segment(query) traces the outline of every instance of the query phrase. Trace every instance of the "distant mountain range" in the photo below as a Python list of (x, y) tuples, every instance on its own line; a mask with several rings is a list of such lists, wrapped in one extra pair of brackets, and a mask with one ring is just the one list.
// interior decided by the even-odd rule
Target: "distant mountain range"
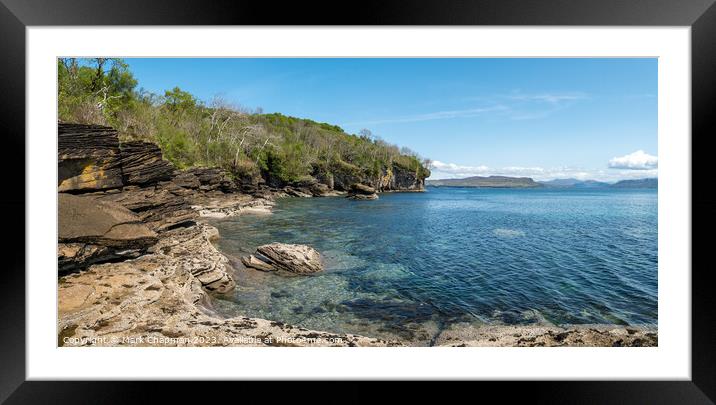
[(658, 188), (658, 178), (644, 178), (646, 179), (627, 180), (623, 180), (611, 185), (612, 188), (651, 188), (655, 189)]
[(584, 181), (571, 178), (567, 179), (558, 179), (547, 181), (539, 182), (548, 187), (558, 187), (581, 188), (598, 188), (609, 187), (610, 185), (609, 183), (592, 180), (584, 180)]
[(488, 177), (475, 176), (462, 179), (426, 180), (426, 186), (443, 187), (477, 187), (500, 188), (529, 188), (542, 187), (543, 185), (527, 177), (488, 176)]
[(630, 188), (653, 189), (658, 188), (658, 178), (650, 178), (630, 180), (624, 180), (613, 183), (602, 182), (593, 180), (580, 180), (571, 178), (567, 179), (558, 179), (540, 182), (536, 182), (531, 178), (525, 177), (492, 176), (486, 177), (475, 176), (467, 178), (457, 179), (426, 180), (426, 186), (439, 187), (466, 187), (489, 188), (536, 188), (540, 187), (557, 188)]

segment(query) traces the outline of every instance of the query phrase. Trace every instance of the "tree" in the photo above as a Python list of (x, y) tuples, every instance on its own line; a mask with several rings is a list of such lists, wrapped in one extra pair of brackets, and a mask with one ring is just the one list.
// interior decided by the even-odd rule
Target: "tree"
[(60, 119), (88, 122), (107, 123), (115, 125), (118, 111), (130, 110), (135, 99), (135, 89), (137, 82), (122, 59), (112, 58), (58, 58), (58, 102)]

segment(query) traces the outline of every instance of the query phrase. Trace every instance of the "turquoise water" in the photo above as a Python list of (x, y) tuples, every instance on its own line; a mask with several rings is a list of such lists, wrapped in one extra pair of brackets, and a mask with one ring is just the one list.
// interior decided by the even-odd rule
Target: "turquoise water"
[(237, 290), (216, 300), (216, 310), (228, 316), (240, 315), (266, 318), (309, 328), (377, 337), (429, 341), (439, 330), (457, 322), (514, 324), (518, 323), (657, 325), (657, 192), (653, 190), (549, 190), (430, 188), (424, 193), (381, 194), (377, 201), (352, 201), (344, 198), (280, 199), (271, 215), (248, 215), (214, 221), (222, 234), (217, 246), (234, 260), (255, 250), (258, 245), (273, 242), (311, 244), (323, 254), (327, 271), (313, 276), (288, 276), (237, 267)]

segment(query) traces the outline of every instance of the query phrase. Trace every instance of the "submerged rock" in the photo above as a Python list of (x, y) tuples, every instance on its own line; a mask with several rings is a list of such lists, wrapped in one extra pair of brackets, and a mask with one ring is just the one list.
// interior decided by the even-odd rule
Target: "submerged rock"
[(248, 267), (264, 271), (284, 270), (290, 272), (298, 274), (310, 274), (324, 270), (323, 269), (320, 253), (312, 247), (305, 245), (277, 243), (272, 243), (267, 245), (263, 245), (257, 248), (257, 254), (242, 258), (242, 262)]
[(379, 198), (377, 194), (371, 194), (367, 195), (361, 194), (350, 194), (346, 197), (349, 199), (356, 200), (375, 200)]

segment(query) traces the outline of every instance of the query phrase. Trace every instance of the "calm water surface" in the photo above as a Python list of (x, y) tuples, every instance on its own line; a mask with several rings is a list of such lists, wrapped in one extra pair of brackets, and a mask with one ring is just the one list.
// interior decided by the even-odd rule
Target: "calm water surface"
[(382, 194), (378, 201), (351, 201), (344, 198), (279, 199), (272, 215), (250, 215), (214, 221), (222, 236), (217, 246), (232, 259), (254, 252), (258, 245), (273, 242), (309, 244), (319, 250), (325, 259), (326, 272), (311, 276), (289, 276), (244, 269), (236, 262), (238, 288), (232, 293), (215, 301), (216, 310), (227, 316), (239, 315), (266, 318), (315, 329), (377, 337), (428, 341), (441, 329), (457, 322), (519, 324), (550, 322), (556, 324), (605, 324), (657, 325), (657, 190), (546, 190), (430, 188), (424, 193)]

